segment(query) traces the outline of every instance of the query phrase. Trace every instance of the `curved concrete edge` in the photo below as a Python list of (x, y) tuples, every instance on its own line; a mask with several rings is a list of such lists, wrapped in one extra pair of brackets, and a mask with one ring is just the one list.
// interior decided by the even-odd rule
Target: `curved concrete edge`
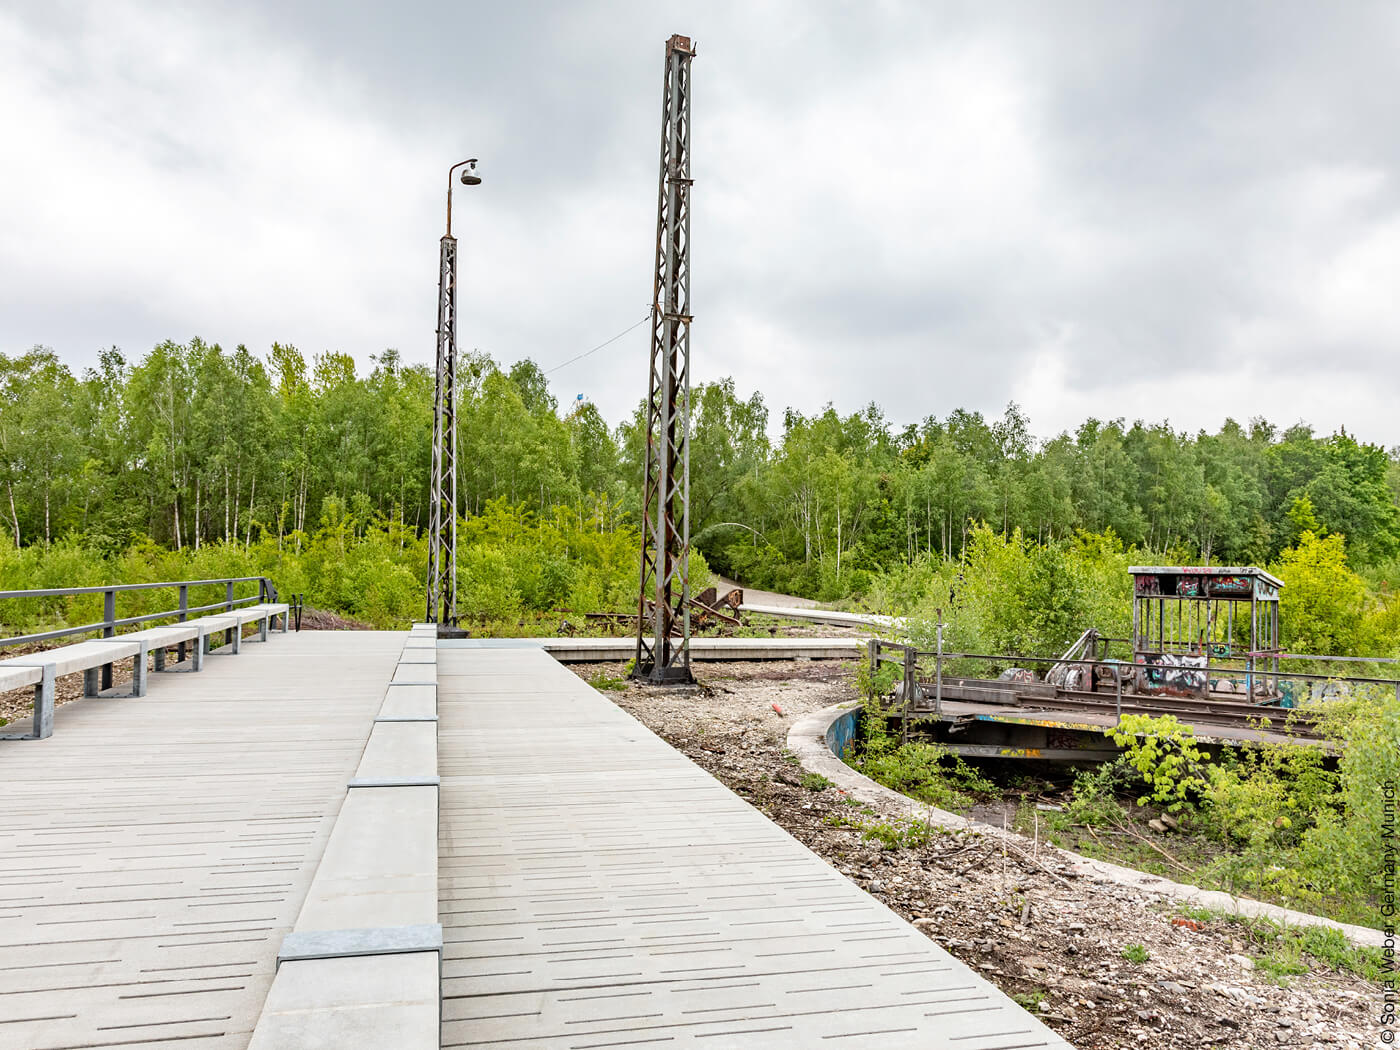
[[(833, 747), (850, 740), (855, 719), (862, 707), (857, 702), (827, 707), (796, 721), (788, 731), (787, 746), (807, 771), (824, 776), (847, 794), (867, 803), (883, 802), (903, 810), (910, 816), (941, 827), (1010, 840), (1019, 846), (1029, 844), (1022, 835), (925, 805), (875, 782), (841, 761)], [(1177, 882), (1054, 847), (1057, 855), (1069, 862), (1075, 874), (1177, 899), (1225, 913), (1272, 920), (1284, 925), (1331, 927), (1359, 946), (1384, 947), (1385, 935), (1379, 930), (1340, 922), (1263, 902)]]

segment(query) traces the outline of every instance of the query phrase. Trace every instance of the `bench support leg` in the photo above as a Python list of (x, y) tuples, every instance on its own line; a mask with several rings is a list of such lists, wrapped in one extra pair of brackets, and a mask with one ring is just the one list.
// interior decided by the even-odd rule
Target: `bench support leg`
[(164, 647), (157, 647), (153, 652), (153, 669), (156, 673), (165, 671), (166, 651)]
[(84, 697), (94, 697), (99, 696), (102, 690), (102, 667), (94, 667), (83, 670), (84, 682)]
[(269, 621), (271, 618), (271, 614), (265, 614), (259, 622), (259, 641), (264, 642), (268, 642), (269, 626)]
[(51, 737), (53, 730), (55, 699), (55, 667), (51, 664), (43, 667), (43, 678), (35, 687), (33, 726), (33, 739), (42, 739)]
[(206, 631), (201, 626), (200, 633), (195, 642), (193, 656), (194, 670), (199, 671), (203, 670), (206, 654), (209, 650), (210, 640)]
[(142, 697), (146, 695), (148, 686), (147, 675), (147, 660), (149, 650), (143, 646), (133, 658), (133, 674), (131, 696), (136, 697)]

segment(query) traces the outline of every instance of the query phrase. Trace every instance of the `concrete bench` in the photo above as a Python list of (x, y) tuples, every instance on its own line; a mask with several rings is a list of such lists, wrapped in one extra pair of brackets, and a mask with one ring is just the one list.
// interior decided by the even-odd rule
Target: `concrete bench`
[[(171, 670), (183, 670), (200, 671), (203, 666), (204, 637), (208, 628), (200, 621), (196, 620), (162, 627), (149, 628), (99, 641), (104, 642), (134, 642), (141, 646), (143, 651), (135, 665), (140, 682), (133, 695), (142, 696), (146, 692), (145, 669), (147, 652), (153, 656), (153, 671), (160, 672)], [(179, 649), (176, 668), (167, 668), (167, 651), (173, 648)], [(190, 668), (179, 667), (185, 660), (183, 649), (185, 644), (193, 642)]]
[(249, 611), (265, 612), (269, 618), (265, 626), (260, 640), (265, 641), (267, 630), (276, 628), (277, 617), (281, 616), (281, 633), (287, 633), (289, 629), (289, 612), (290, 606), (286, 603), (263, 603), (249, 607)]
[(203, 650), (206, 654), (216, 652), (214, 637), (223, 631), (226, 636), (223, 646), (233, 654), (238, 654), (241, 650), (241, 628), (243, 623), (238, 616), (231, 613), (221, 613), (201, 617), (188, 623), (201, 627), (203, 631)]
[(10, 665), (6, 662), (0, 665), (0, 692), (5, 692), (33, 685), (35, 692), (33, 728), (31, 734), (0, 734), (0, 739), (36, 739), (51, 736), (54, 686), (54, 676), (45, 667), (22, 665)]
[(115, 638), (93, 641), (88, 641), (0, 661), (0, 671), (28, 668), (40, 671), (41, 679), (36, 690), (33, 739), (41, 739), (52, 735), (53, 711), (55, 703), (54, 684), (57, 678), (82, 671), (84, 675), (84, 696), (98, 696), (101, 692), (101, 670), (121, 659), (133, 657), (133, 683), (131, 692), (111, 695), (135, 696), (144, 694), (146, 649), (141, 643)]

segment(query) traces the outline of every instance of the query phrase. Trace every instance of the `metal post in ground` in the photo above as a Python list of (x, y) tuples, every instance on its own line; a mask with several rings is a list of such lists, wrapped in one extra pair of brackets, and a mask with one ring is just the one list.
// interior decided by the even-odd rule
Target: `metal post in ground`
[(943, 632), (944, 624), (942, 620), (941, 609), (937, 609), (937, 646), (935, 676), (935, 715), (941, 718), (942, 686), (943, 647)]
[(903, 671), (903, 702), (901, 708), (901, 742), (907, 744), (909, 737), (909, 711), (917, 684), (916, 652), (912, 646), (906, 646), (904, 650)]
[(1115, 700), (1116, 706), (1116, 719), (1115, 728), (1121, 728), (1122, 706), (1122, 672), (1121, 667), (1115, 667), (1115, 688), (1116, 696)]
[(878, 658), (880, 643), (878, 638), (870, 638), (867, 643), (868, 658), (869, 662), (870, 682), (867, 699), (873, 699), (876, 686), (878, 671)]

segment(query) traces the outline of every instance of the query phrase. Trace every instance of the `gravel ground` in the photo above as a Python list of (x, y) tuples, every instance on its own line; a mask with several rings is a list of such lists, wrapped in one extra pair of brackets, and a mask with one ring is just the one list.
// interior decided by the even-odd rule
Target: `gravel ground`
[[(889, 818), (832, 789), (812, 791), (802, 787), (803, 771), (784, 756), (787, 730), (795, 717), (856, 697), (844, 673), (828, 662), (699, 665), (700, 690), (673, 691), (630, 684), (606, 695), (766, 814), (858, 884), (915, 923), (929, 936), (1028, 1006), (1076, 1047), (1182, 1050), (1204, 1046), (1249, 1050), (1270, 1047), (1362, 1048), (1378, 1045), (1381, 989), (1357, 977), (1328, 970), (1289, 978), (1285, 989), (1253, 969), (1242, 929), (1221, 919), (1190, 926), (1173, 925), (1173, 907), (1160, 896), (1076, 876), (1054, 848), (1025, 839), (1022, 853), (975, 834), (934, 832), (924, 846), (886, 850), (846, 824)], [(620, 665), (574, 666), (585, 680), (622, 676)], [(1142, 965), (1129, 962), (1121, 954), (1128, 945), (1141, 945), (1149, 955)]]

